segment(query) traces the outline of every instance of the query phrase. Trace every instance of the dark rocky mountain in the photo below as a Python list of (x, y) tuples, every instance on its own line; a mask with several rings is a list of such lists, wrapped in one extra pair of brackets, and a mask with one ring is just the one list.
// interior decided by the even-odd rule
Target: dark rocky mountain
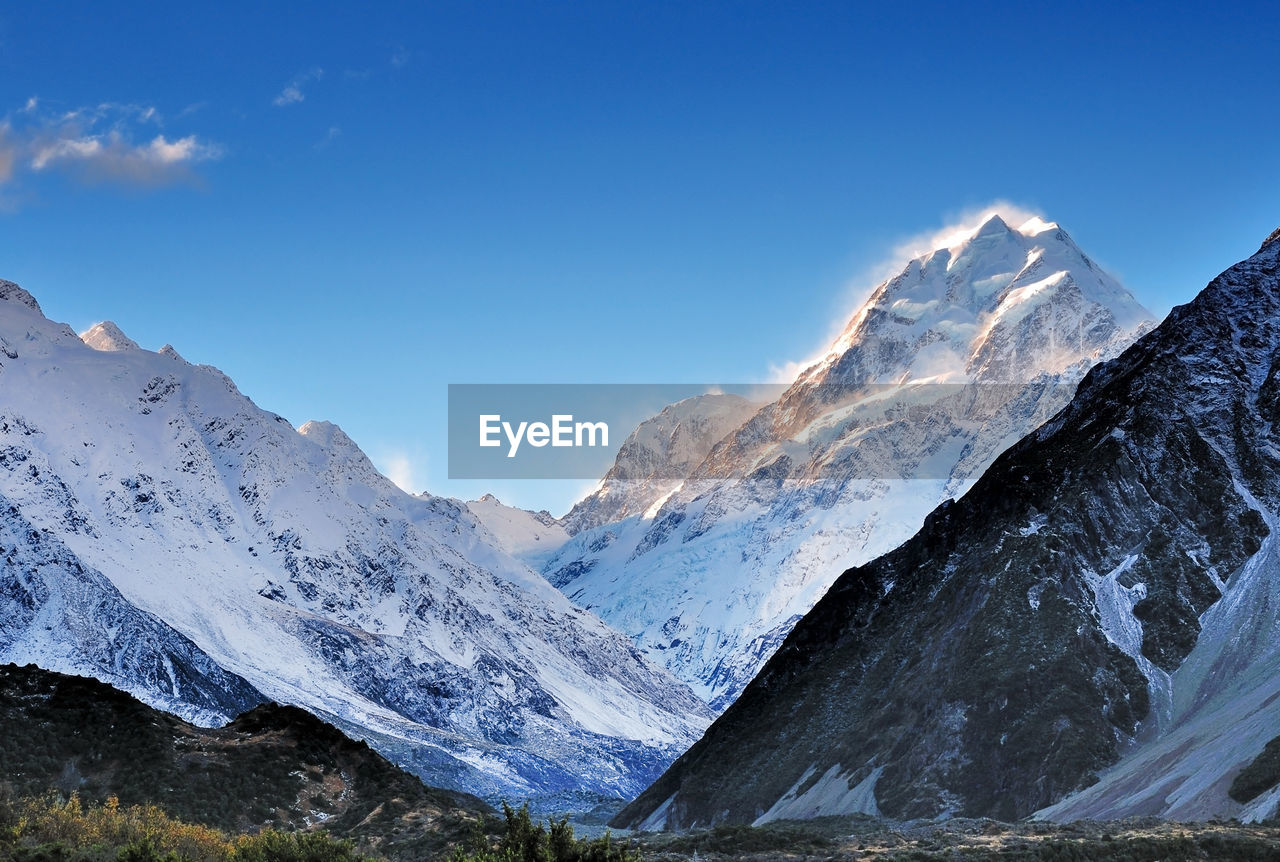
[(55, 790), (99, 802), (116, 795), (122, 805), (154, 803), (180, 819), (239, 833), (266, 826), (287, 829), (323, 829), (394, 858), (417, 858), (439, 851), (449, 839), (459, 837), (488, 805), (467, 794), (428, 787), (372, 750), (298, 708), (263, 703), (221, 728), (202, 728), (152, 708), (121, 691), (92, 679), (10, 664), (0, 666), (0, 775), (16, 794), (36, 795)]
[[(862, 812), (901, 818), (955, 816), (1097, 818), (1147, 814), (1186, 819), (1272, 817), (1280, 800), (1280, 776), (1265, 752), (1280, 732), (1280, 564), (1273, 546), (1280, 499), (1280, 244), (1274, 234), (1256, 255), (1221, 274), (1198, 296), (1116, 359), (1090, 371), (1066, 409), (1000, 457), (967, 494), (934, 510), (917, 536), (887, 555), (844, 573), (732, 706), (693, 748), (615, 819), (614, 825), (671, 828)], [(1249, 789), (1228, 793), (1242, 772)]]

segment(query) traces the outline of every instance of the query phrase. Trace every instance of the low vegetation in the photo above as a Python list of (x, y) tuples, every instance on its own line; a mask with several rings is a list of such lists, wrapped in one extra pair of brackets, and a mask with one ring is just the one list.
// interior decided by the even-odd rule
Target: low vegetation
[[(504, 821), (475, 820), (470, 834), (448, 852), (434, 849), (411, 858), (452, 862), (723, 862), (728, 859), (773, 862), (876, 860), (883, 862), (1042, 862), (1104, 860), (1111, 862), (1156, 862), (1162, 860), (1241, 860), (1245, 862), (1280, 862), (1280, 824), (1248, 826), (1237, 823), (1180, 824), (1148, 819), (1103, 823), (1048, 824), (1038, 823), (1005, 824), (987, 820), (957, 820), (939, 824), (893, 825), (872, 818), (844, 817), (770, 824), (764, 827), (728, 826), (679, 834), (640, 834), (621, 840), (609, 835), (579, 839), (566, 819), (535, 821), (526, 806), (516, 810), (504, 804)], [(375, 862), (386, 857), (325, 833), (269, 829), (238, 835), (174, 818), (157, 805), (122, 805), (114, 796), (99, 804), (53, 793), (38, 797), (17, 797), (0, 784), (0, 860), (7, 862)]]
[(1248, 862), (1280, 862), (1280, 825), (1246, 825), (1224, 822), (1181, 824), (1146, 818), (1114, 822), (1084, 822), (1065, 824), (1030, 822), (1008, 824), (990, 820), (953, 820), (940, 823), (894, 824), (868, 817), (854, 816), (771, 823), (761, 827), (725, 826), (679, 834), (645, 834), (636, 836), (636, 845), (646, 862), (723, 862), (728, 859), (773, 862), (872, 860), (879, 862), (925, 862), (936, 859), (951, 862), (1103, 862), (1181, 862), (1185, 860), (1244, 860)]
[[(115, 796), (100, 804), (52, 793), (39, 797), (17, 797), (0, 784), (0, 858), (9, 862), (375, 862), (383, 856), (362, 854), (352, 840), (335, 838), (324, 832), (292, 832), (270, 829), (236, 835), (174, 818), (157, 805), (122, 805)], [(614, 841), (609, 834), (589, 839), (577, 838), (567, 819), (534, 822), (526, 805), (518, 810), (504, 805), (505, 824), (476, 820), (470, 836), (446, 857), (451, 862), (641, 862), (641, 857), (632, 843)], [(428, 852), (418, 858), (426, 860), (443, 856)]]
[(269, 830), (234, 837), (213, 828), (176, 820), (155, 805), (123, 805), (113, 796), (101, 804), (84, 804), (76, 793), (65, 799), (55, 794), (34, 798), (18, 798), (0, 791), (0, 858), (14, 862), (365, 862), (369, 858), (357, 853), (352, 841), (334, 839), (324, 832), (291, 833)]
[(455, 848), (449, 862), (641, 862), (641, 856), (632, 843), (615, 841), (607, 831), (603, 836), (591, 839), (576, 838), (567, 818), (548, 820), (546, 826), (532, 819), (527, 804), (516, 810), (504, 802), (503, 809), (505, 823), (496, 842), (480, 822), (468, 845)]
[(353, 840), (359, 851), (402, 862), (441, 858), (466, 835), (478, 816), (493, 809), (467, 794), (430, 787), (385, 759), (363, 742), (351, 740), (336, 728), (294, 707), (264, 703), (221, 728), (202, 728), (152, 708), (96, 680), (53, 673), (31, 666), (0, 665), (0, 777), (18, 797), (40, 797), (51, 791), (99, 807), (114, 797), (125, 810), (154, 805), (174, 819), (231, 834), (256, 833), (265, 829), (285, 833), (320, 831)]

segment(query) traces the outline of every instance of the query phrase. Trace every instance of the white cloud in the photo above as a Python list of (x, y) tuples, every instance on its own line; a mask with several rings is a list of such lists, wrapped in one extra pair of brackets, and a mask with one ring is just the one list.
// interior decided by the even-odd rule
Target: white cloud
[(281, 107), (299, 103), (305, 100), (304, 87), (310, 83), (319, 80), (323, 77), (323, 68), (315, 67), (296, 76), (273, 100), (274, 105)]
[(150, 159), (161, 164), (169, 165), (187, 162), (200, 161), (220, 157), (220, 149), (198, 141), (195, 135), (190, 135), (171, 142), (167, 141), (163, 135), (157, 135), (147, 146), (145, 152)]
[(305, 98), (299, 85), (291, 84), (284, 88), (284, 89), (272, 102), (277, 106), (283, 106), (300, 102), (304, 100)]
[(39, 146), (33, 155), (31, 161), (31, 167), (38, 171), (43, 170), (52, 163), (66, 159), (91, 159), (102, 152), (102, 145), (99, 138), (75, 138), (58, 140)]
[(145, 144), (134, 144), (118, 132), (110, 132), (105, 135), (61, 138), (39, 143), (34, 149), (30, 163), (31, 168), (37, 172), (58, 166), (77, 168), (87, 180), (106, 180), (145, 185), (163, 184), (184, 178), (186, 169), (192, 164), (221, 157), (221, 148), (200, 141), (193, 135), (170, 141), (163, 135), (158, 135)]
[(823, 352), (804, 360), (791, 360), (778, 364), (771, 363), (768, 370), (766, 382), (788, 384), (795, 381), (801, 372), (819, 360), (826, 353), (825, 348)]
[(164, 134), (140, 134), (144, 126), (162, 126), (162, 118), (156, 107), (109, 103), (52, 114), (40, 111), (38, 101), (34, 97), (0, 126), (0, 184), (16, 180), (23, 171), (37, 174), (60, 170), (87, 182), (111, 182), (149, 187), (192, 179), (191, 165), (222, 157), (222, 147), (192, 134), (171, 139)]
[(832, 346), (848, 328), (850, 323), (877, 287), (900, 272), (912, 260), (934, 250), (954, 245), (972, 233), (992, 215), (998, 214), (1012, 227), (1016, 228), (1030, 219), (1041, 217), (1039, 212), (1007, 201), (999, 200), (981, 207), (967, 209), (948, 216), (943, 227), (915, 234), (898, 242), (884, 259), (867, 268), (861, 276), (851, 280), (848, 294), (852, 299), (851, 308), (835, 320), (832, 328), (818, 349), (807, 358), (770, 364), (768, 374), (770, 383), (792, 383), (802, 372), (828, 356)]

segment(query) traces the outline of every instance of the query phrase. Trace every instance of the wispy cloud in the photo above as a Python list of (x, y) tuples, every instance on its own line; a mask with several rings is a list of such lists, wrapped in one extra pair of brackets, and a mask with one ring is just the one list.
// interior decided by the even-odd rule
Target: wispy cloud
[(880, 264), (881, 281), (894, 275), (913, 259), (934, 250), (954, 245), (970, 235), (993, 215), (999, 214), (1007, 224), (1016, 229), (1030, 219), (1043, 216), (1041, 212), (1007, 201), (999, 200), (983, 206), (963, 210), (947, 218), (945, 226), (933, 231), (925, 231), (899, 242), (890, 256)]
[(173, 138), (158, 130), (163, 126), (162, 114), (153, 106), (111, 103), (54, 112), (42, 109), (40, 100), (33, 96), (20, 108), (0, 122), (0, 186), (15, 183), (25, 174), (37, 175), (60, 171), (86, 182), (108, 182), (139, 186), (155, 186), (190, 180), (192, 165), (222, 157), (223, 147), (192, 134)]
[(403, 46), (397, 46), (390, 59), (391, 66), (397, 69), (403, 68), (409, 64), (412, 59), (412, 52)]
[(907, 237), (896, 243), (890, 253), (869, 267), (859, 276), (851, 280), (846, 294), (851, 307), (833, 321), (833, 326), (827, 337), (813, 354), (803, 359), (771, 364), (769, 368), (769, 383), (791, 383), (804, 371), (827, 356), (832, 346), (848, 327), (850, 322), (880, 284), (898, 274), (912, 260), (934, 250), (954, 245), (971, 234), (992, 215), (999, 214), (1014, 229), (1030, 219), (1041, 215), (1038, 211), (1003, 200), (998, 200), (987, 205), (960, 211), (944, 218), (944, 226)]
[(315, 145), (315, 149), (325, 149), (334, 143), (342, 134), (342, 129), (337, 126), (330, 126), (325, 134)]
[(381, 472), (402, 490), (411, 494), (423, 493), (426, 486), (426, 465), (421, 463), (404, 451), (388, 451), (375, 459), (375, 464)]
[(306, 97), (304, 88), (310, 84), (323, 78), (324, 72), (321, 67), (314, 67), (295, 76), (273, 100), (273, 104), (279, 107), (289, 106), (304, 101)]
[(54, 167), (67, 167), (80, 171), (83, 178), (143, 185), (161, 185), (178, 180), (189, 165), (218, 158), (221, 154), (221, 148), (200, 141), (192, 135), (170, 141), (162, 134), (137, 145), (115, 131), (102, 135), (60, 138), (36, 144), (30, 163), (33, 171), (42, 172)]

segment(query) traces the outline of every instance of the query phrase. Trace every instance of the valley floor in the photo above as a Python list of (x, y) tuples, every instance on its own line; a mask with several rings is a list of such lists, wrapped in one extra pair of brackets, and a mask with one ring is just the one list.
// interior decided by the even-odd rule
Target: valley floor
[(943, 823), (893, 825), (871, 818), (837, 817), (804, 822), (784, 821), (761, 827), (725, 827), (682, 834), (648, 833), (634, 836), (645, 862), (713, 862), (730, 859), (769, 862), (776, 860), (965, 860), (1147, 860), (1280, 860), (1280, 824), (1244, 825), (1234, 822), (1184, 824), (1146, 818), (1107, 822), (1083, 821), (1066, 824), (1031, 822), (1009, 824), (988, 820), (957, 819)]

